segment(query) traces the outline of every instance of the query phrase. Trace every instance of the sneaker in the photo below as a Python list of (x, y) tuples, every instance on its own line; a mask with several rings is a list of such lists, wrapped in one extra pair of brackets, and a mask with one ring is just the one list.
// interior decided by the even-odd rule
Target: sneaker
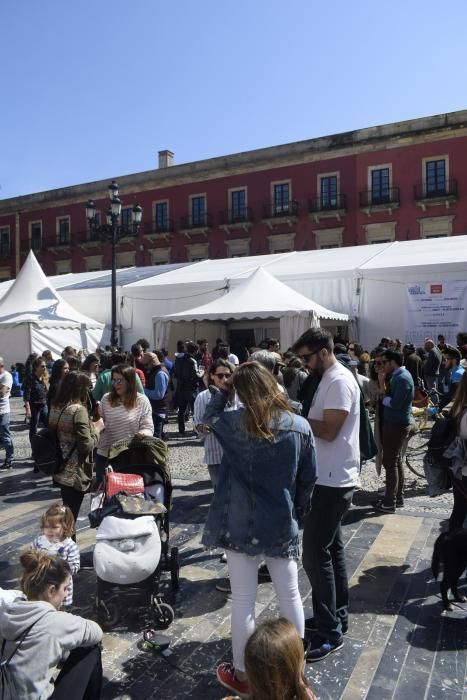
[(233, 664), (229, 663), (221, 663), (216, 670), (216, 675), (219, 682), (226, 688), (235, 692), (242, 698), (246, 698), (249, 693), (249, 686), (247, 681), (241, 681), (236, 678)]
[(5, 462), (1, 465), (0, 466), (0, 470), (2, 471), (6, 471), (11, 469), (12, 467), (12, 461), (10, 460), (5, 460)]
[(335, 651), (343, 647), (343, 637), (336, 641), (326, 640), (316, 635), (310, 642), (310, 647), (307, 653), (306, 658), (307, 662), (312, 662), (319, 661), (325, 658)]
[(215, 587), (218, 591), (229, 594), (233, 591), (231, 591), (230, 579), (226, 578), (217, 583)]
[[(305, 632), (308, 633), (317, 633), (317, 627), (314, 616), (309, 618), (305, 619)], [(347, 626), (342, 626), (342, 635), (346, 635), (348, 631), (348, 626), (346, 625)]]
[(220, 556), (219, 561), (222, 563), (227, 563), (227, 556), (225, 552), (223, 552)]
[(258, 582), (271, 582), (271, 579), (270, 574), (268, 568), (266, 564), (261, 564), (258, 570)]
[(383, 513), (390, 514), (394, 514), (396, 510), (395, 506), (389, 506), (385, 504), (383, 498), (372, 503), (373, 508), (377, 511)]

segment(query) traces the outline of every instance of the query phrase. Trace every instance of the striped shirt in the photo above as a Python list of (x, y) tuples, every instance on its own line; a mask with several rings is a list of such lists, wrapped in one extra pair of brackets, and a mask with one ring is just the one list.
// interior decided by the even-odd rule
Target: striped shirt
[(152, 409), (149, 399), (143, 394), (137, 394), (136, 404), (134, 408), (128, 409), (122, 404), (111, 406), (108, 393), (102, 398), (101, 408), (105, 429), (101, 432), (97, 450), (101, 454), (106, 454), (109, 448), (118, 441), (133, 438), (137, 432), (149, 436), (153, 436), (154, 432), (154, 427), (152, 417)]
[[(204, 447), (204, 463), (208, 465), (213, 465), (220, 464), (223, 454), (222, 448), (212, 432), (204, 433), (198, 430), (198, 426), (203, 425), (203, 419), (206, 407), (211, 399), (211, 395), (208, 389), (198, 394), (195, 401), (193, 416), (193, 423), (198, 436), (202, 442)], [(235, 397), (233, 404), (228, 404), (224, 410), (236, 410), (240, 402)]]
[[(41, 534), (33, 540), (32, 548), (43, 551), (52, 556), (64, 559), (70, 566), (72, 576), (78, 572), (80, 568), (80, 555), (79, 550), (75, 542), (69, 537), (62, 541), (56, 542), (51, 542), (45, 535)], [(66, 597), (63, 603), (64, 607), (73, 604), (73, 580), (71, 576), (69, 589)]]

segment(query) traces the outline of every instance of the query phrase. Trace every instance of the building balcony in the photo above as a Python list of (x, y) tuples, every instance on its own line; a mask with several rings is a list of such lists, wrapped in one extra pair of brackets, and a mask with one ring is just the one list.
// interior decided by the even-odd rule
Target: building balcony
[(253, 213), (251, 208), (247, 206), (236, 209), (228, 209), (221, 211), (219, 217), (220, 225), (227, 233), (231, 230), (236, 229), (242, 229), (246, 231), (253, 225)]
[(52, 249), (67, 249), (71, 248), (72, 243), (71, 232), (65, 233), (57, 234), (50, 236), (45, 239), (45, 248)]
[(153, 221), (144, 223), (144, 233), (145, 237), (151, 240), (166, 239), (172, 235), (174, 231), (174, 223), (172, 219), (167, 219), (162, 221)]
[(275, 226), (283, 224), (287, 224), (290, 228), (298, 219), (299, 209), (298, 202), (294, 200), (291, 200), (283, 204), (269, 203), (263, 205), (263, 220), (271, 229)]
[(385, 211), (390, 213), (400, 206), (400, 191), (399, 187), (393, 187), (382, 190), (376, 189), (360, 192), (359, 195), (359, 201), (360, 209), (362, 210), (369, 216), (373, 213)]
[(331, 218), (335, 218), (339, 220), (345, 215), (347, 210), (346, 203), (346, 196), (342, 194), (323, 197), (319, 197), (309, 200), (309, 215), (318, 223), (320, 219)]
[(91, 248), (96, 247), (103, 243), (103, 242), (98, 233), (91, 229), (81, 231), (74, 234), (74, 241), (82, 248)]
[(181, 217), (181, 223), (180, 227), (183, 233), (188, 236), (196, 234), (206, 234), (213, 226), (212, 214), (204, 213), (196, 216), (190, 215)]
[(42, 236), (36, 238), (24, 240), (20, 240), (20, 252), (27, 254), (31, 250), (37, 254), (44, 250), (46, 246), (44, 238)]
[(430, 206), (444, 206), (447, 208), (458, 199), (458, 184), (456, 179), (449, 179), (443, 183), (433, 184), (425, 182), (414, 185), (414, 199), (417, 205), (424, 211)]

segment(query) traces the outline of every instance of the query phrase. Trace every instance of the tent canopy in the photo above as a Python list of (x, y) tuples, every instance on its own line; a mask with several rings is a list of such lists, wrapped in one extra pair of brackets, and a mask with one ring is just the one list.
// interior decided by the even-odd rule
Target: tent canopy
[(49, 348), (56, 357), (66, 345), (85, 348), (89, 346), (93, 349), (101, 342), (106, 326), (90, 318), (75, 309), (58, 294), (45, 276), (34, 255), (31, 250), (16, 279), (0, 302), (0, 331), (2, 331), (2, 353), (7, 362), (15, 362), (24, 359), (31, 351), (39, 352)]
[(317, 318), (330, 319), (343, 322), (348, 321), (348, 315), (331, 311), (303, 296), (275, 278), (262, 267), (258, 267), (254, 273), (239, 285), (217, 299), (194, 309), (164, 316), (164, 320), (177, 321), (229, 320), (233, 319), (276, 318), (287, 316), (306, 316), (313, 315)]
[[(251, 276), (242, 280), (239, 284), (222, 296), (197, 308), (186, 311), (165, 315), (162, 319), (152, 318), (156, 321), (155, 328), (156, 344), (166, 345), (168, 340), (168, 322), (235, 320), (280, 318), (281, 345), (286, 349), (309, 327), (319, 325), (319, 319), (329, 319), (342, 322), (348, 322), (348, 315), (331, 311), (305, 297), (278, 280), (262, 267), (257, 267)], [(227, 283), (225, 289), (230, 289)]]

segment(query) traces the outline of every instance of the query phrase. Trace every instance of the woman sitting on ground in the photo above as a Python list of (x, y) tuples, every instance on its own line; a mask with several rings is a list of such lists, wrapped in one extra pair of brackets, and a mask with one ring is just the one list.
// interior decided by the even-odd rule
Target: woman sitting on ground
[(134, 368), (124, 365), (117, 365), (112, 367), (111, 374), (112, 390), (103, 396), (100, 408), (105, 428), (100, 437), (96, 462), (96, 478), (98, 482), (102, 480), (109, 450), (116, 441), (129, 440), (135, 437), (153, 436), (154, 430), (150, 400), (143, 394), (138, 393), (136, 379), (136, 373)]
[[(244, 654), (245, 644), (255, 629), (255, 609), (259, 562), (266, 561), (280, 606), (281, 614), (293, 623), (300, 637), (304, 637), (304, 614), (298, 586), (299, 522), (309, 510), (311, 493), (316, 479), (314, 439), (308, 422), (303, 418), (290, 413), (286, 396), (280, 391), (275, 377), (258, 362), (248, 362), (239, 367), (222, 388), (210, 387), (213, 396), (205, 411), (203, 421), (207, 430), (211, 429), (223, 449), (223, 456), (218, 471), (218, 478), (202, 539), (203, 544), (209, 547), (220, 547), (226, 550), (232, 594), (232, 632), (233, 664), (221, 664), (217, 670), (218, 679), (226, 687), (243, 695), (249, 692), (245, 671)], [(235, 411), (224, 411), (229, 396), (232, 383), (242, 405)]]
[(101, 419), (95, 422), (90, 419), (87, 407), (88, 395), (91, 385), (89, 377), (83, 372), (73, 371), (64, 375), (60, 384), (59, 389), (52, 406), (49, 418), (49, 426), (56, 429), (62, 455), (66, 463), (62, 470), (54, 475), (54, 482), (60, 487), (63, 504), (69, 507), (76, 522), (84, 496), (91, 486), (93, 475), (93, 452), (97, 444), (100, 432), (103, 428), (103, 423)]
[[(62, 559), (52, 557), (42, 551), (28, 550), (19, 556), (23, 571), (20, 588), (24, 594), (11, 602), (3, 604), (0, 610), (0, 635), (2, 639), (2, 659), (7, 659), (13, 654), (7, 666), (6, 675), (12, 686), (11, 697), (44, 700), (48, 699), (57, 700), (98, 700), (101, 694), (102, 676), (101, 654), (99, 645), (103, 635), (101, 628), (94, 622), (59, 610), (66, 596), (71, 578), (69, 564)], [(59, 664), (63, 664), (54, 683), (52, 679)]]

